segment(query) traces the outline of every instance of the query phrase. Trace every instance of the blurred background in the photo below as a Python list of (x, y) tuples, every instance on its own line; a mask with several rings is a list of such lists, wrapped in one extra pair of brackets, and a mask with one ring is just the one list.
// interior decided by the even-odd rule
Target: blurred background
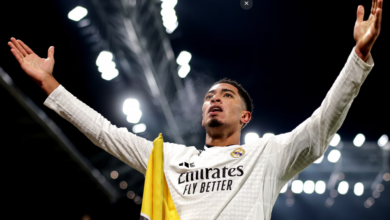
[[(47, 96), (21, 69), (11, 53), (7, 43), (13, 37), (22, 40), (40, 56), (46, 58), (48, 48), (55, 45), (55, 60), (54, 77), (71, 93), (101, 114), (118, 127), (124, 127), (142, 137), (152, 140), (161, 132), (165, 141), (185, 144), (202, 149), (204, 145), (205, 131), (201, 124), (201, 108), (204, 95), (213, 82), (225, 77), (236, 80), (246, 88), (254, 101), (253, 120), (243, 129), (241, 143), (247, 143), (265, 135), (274, 135), (289, 132), (311, 115), (319, 106), (344, 65), (354, 46), (353, 32), (358, 4), (366, 8), (365, 20), (371, 8), (371, 1), (363, 0), (328, 2), (300, 0), (263, 1), (255, 0), (251, 9), (245, 11), (240, 5), (240, 0), (110, 0), (41, 0), (37, 1), (1, 1), (0, 55), (1, 145), (3, 158), (2, 197), (3, 209), (17, 219), (28, 217), (43, 219), (139, 219), (143, 192), (144, 176), (94, 145), (71, 124), (43, 105)], [(375, 66), (363, 85), (344, 122), (324, 156), (291, 180), (282, 190), (275, 204), (272, 215), (272, 220), (287, 219), (295, 220), (310, 219), (390, 219), (389, 123), (389, 74), (388, 59), (390, 28), (385, 2), (381, 33), (372, 51)]]

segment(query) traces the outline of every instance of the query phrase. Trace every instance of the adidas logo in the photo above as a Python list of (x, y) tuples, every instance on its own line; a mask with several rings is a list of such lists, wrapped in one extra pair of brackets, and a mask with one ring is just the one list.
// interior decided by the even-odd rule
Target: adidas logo
[(195, 167), (194, 162), (189, 164), (190, 163), (184, 162), (183, 162), (178, 165), (180, 166), (184, 166), (188, 168), (191, 167)]

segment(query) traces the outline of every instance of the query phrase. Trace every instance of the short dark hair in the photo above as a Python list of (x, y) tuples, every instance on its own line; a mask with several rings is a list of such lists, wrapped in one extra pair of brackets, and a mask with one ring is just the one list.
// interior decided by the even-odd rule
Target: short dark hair
[[(249, 111), (252, 115), (253, 109), (253, 102), (249, 94), (242, 86), (242, 85), (235, 81), (227, 78), (224, 78), (214, 83), (211, 87), (212, 87), (217, 84), (224, 83), (226, 83), (232, 85), (237, 88), (239, 94), (244, 101), (245, 105), (245, 110)], [(245, 123), (242, 128), (243, 128), (247, 125)]]

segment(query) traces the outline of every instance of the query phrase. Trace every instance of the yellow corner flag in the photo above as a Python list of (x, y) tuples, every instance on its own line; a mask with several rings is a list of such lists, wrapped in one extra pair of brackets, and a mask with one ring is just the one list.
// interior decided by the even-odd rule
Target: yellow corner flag
[(153, 148), (150, 155), (148, 163), (147, 168), (145, 179), (143, 198), (140, 220), (180, 220), (176, 209), (171, 196), (165, 177), (164, 173), (163, 142), (163, 138), (160, 132), (158, 137), (154, 140), (153, 144)]

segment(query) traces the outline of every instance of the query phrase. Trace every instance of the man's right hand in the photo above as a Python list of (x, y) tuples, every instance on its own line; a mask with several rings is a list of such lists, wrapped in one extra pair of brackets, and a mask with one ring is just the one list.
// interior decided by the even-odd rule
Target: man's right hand
[(21, 67), (27, 74), (32, 79), (44, 90), (46, 94), (50, 95), (53, 90), (59, 86), (58, 82), (54, 78), (52, 74), (55, 61), (54, 60), (54, 48), (55, 47), (51, 46), (48, 51), (48, 58), (44, 59), (35, 54), (31, 49), (20, 40), (16, 40), (15, 38), (11, 38), (12, 42), (8, 42), (8, 45), (11, 47), (11, 51), (19, 63)]

